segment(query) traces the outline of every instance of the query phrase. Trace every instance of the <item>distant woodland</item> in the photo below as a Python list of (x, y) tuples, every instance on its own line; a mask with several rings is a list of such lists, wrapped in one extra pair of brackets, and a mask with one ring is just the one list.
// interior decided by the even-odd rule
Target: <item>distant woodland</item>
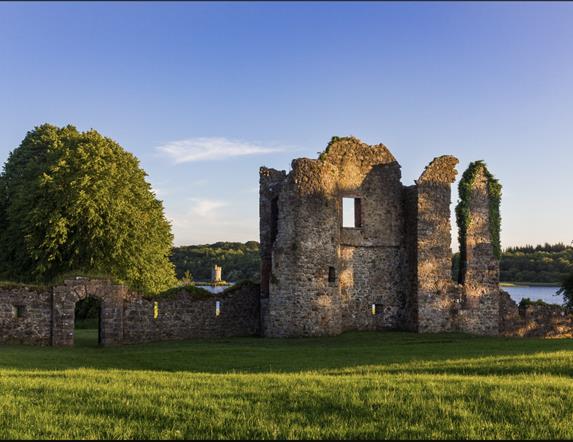
[[(573, 248), (562, 243), (552, 245), (547, 244), (534, 246), (528, 245), (520, 247), (511, 247), (503, 251), (500, 268), (501, 271), (500, 276), (502, 282), (529, 283), (561, 283), (567, 276), (573, 272)], [(457, 278), (459, 262), (459, 254), (455, 254), (453, 260), (453, 270), (454, 278)]]
[(258, 281), (260, 272), (259, 243), (255, 241), (250, 241), (245, 243), (233, 242), (219, 242), (212, 244), (174, 247), (171, 259), (175, 266), (177, 278), (182, 279), (186, 271), (190, 273), (191, 278), (195, 281), (209, 281), (211, 277), (211, 269), (213, 264), (222, 265), (222, 279), (231, 282), (246, 280)]
[[(250, 241), (245, 243), (231, 242), (219, 242), (212, 244), (175, 247), (171, 258), (176, 268), (177, 277), (182, 279), (187, 270), (195, 281), (209, 281), (211, 274), (211, 268), (214, 263), (223, 266), (223, 279), (234, 282), (247, 279), (257, 281), (259, 277), (259, 243), (255, 241)], [(502, 255), (501, 266), (501, 281), (505, 282), (538, 283), (559, 283), (569, 274), (573, 271), (573, 248), (560, 243), (552, 245), (548, 244), (534, 246), (512, 247), (505, 250)], [(453, 261), (453, 273), (457, 276), (457, 270), (459, 255), (455, 254)]]

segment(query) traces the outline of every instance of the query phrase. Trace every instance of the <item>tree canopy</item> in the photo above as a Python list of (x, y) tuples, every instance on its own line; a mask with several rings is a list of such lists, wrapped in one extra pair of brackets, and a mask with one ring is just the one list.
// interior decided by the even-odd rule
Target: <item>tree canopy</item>
[(75, 272), (108, 275), (139, 290), (154, 294), (175, 284), (174, 266), (169, 259), (173, 238), (170, 225), (164, 215), (162, 202), (156, 198), (136, 157), (122, 148), (119, 144), (93, 130), (81, 132), (71, 125), (61, 128), (45, 124), (27, 133), (20, 146), (11, 152), (0, 177), (0, 272), (5, 279), (25, 281), (51, 281), (60, 275)]

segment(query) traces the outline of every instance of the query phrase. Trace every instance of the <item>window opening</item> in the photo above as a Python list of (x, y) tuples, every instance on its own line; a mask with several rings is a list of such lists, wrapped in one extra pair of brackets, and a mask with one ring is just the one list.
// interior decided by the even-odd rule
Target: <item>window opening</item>
[(362, 228), (362, 217), (361, 198), (342, 198), (342, 209), (343, 213), (342, 222), (343, 222), (342, 226), (346, 228)]
[(329, 283), (333, 283), (336, 282), (336, 271), (334, 267), (330, 266), (329, 268), (328, 277), (328, 281)]
[(15, 317), (18, 318), (22, 318), (25, 316), (26, 308), (25, 306), (21, 305), (17, 305), (13, 307), (13, 312)]
[(271, 244), (272, 242), (273, 244), (276, 239), (278, 232), (278, 216), (279, 212), (278, 203), (278, 197), (276, 197), (271, 200)]

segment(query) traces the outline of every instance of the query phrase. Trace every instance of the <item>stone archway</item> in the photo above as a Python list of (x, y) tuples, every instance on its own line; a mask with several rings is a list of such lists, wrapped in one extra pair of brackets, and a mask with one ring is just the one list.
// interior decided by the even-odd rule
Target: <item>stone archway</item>
[(74, 332), (74, 346), (79, 346), (80, 338), (84, 345), (92, 345), (94, 344), (101, 345), (101, 317), (102, 303), (100, 299), (92, 296), (89, 296), (84, 299), (78, 300), (75, 305)]
[(99, 324), (100, 344), (105, 346), (123, 343), (123, 302), (127, 295), (126, 287), (112, 284), (109, 280), (97, 280), (78, 277), (72, 280), (66, 280), (63, 285), (54, 287), (53, 294), (52, 317), (52, 346), (74, 346), (74, 326), (75, 306), (77, 302), (88, 297), (93, 297), (101, 301), (101, 312)]

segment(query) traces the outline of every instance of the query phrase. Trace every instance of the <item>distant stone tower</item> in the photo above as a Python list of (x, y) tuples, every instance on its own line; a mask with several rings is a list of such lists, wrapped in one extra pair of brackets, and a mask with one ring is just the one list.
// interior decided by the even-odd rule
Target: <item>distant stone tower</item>
[(221, 278), (222, 272), (222, 267), (216, 264), (214, 264), (212, 268), (212, 271), (211, 282), (215, 283), (223, 281), (222, 280), (222, 276)]

